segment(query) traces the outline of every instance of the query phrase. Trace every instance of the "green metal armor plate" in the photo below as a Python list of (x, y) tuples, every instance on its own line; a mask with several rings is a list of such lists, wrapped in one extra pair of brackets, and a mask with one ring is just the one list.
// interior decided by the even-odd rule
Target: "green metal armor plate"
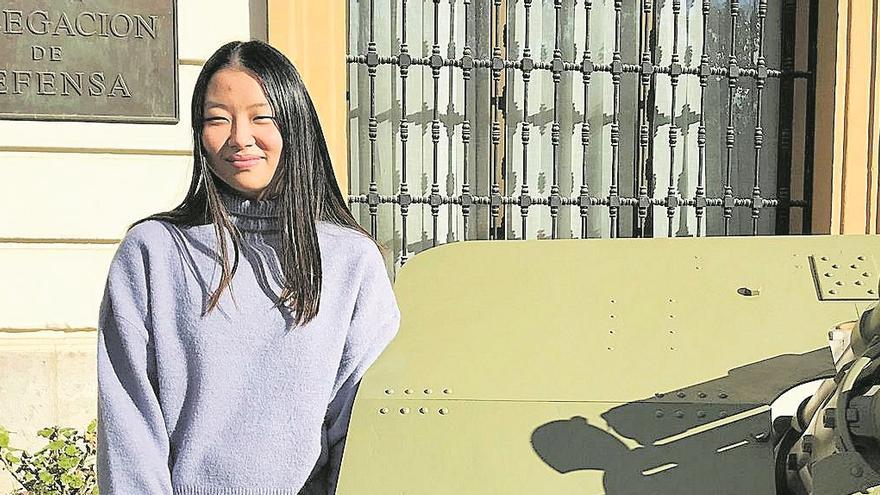
[(471, 242), (446, 245), (418, 255), (400, 272), (394, 287), (402, 313), (400, 333), (363, 379), (352, 415), (339, 484), (339, 494), (562, 493), (592, 494), (775, 493), (769, 405), (775, 397), (797, 384), (834, 374), (826, 332), (838, 322), (853, 320), (875, 301), (878, 282), (875, 255), (880, 256), (880, 238), (863, 236)]

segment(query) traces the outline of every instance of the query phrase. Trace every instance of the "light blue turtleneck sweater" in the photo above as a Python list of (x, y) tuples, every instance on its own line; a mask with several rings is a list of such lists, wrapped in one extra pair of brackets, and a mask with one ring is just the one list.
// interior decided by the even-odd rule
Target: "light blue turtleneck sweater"
[(98, 443), (97, 470), (101, 495), (251, 495), (291, 495), (299, 493), (334, 493), (351, 408), (359, 379), (395, 335), (399, 322), (399, 313), (381, 254), (371, 240), (356, 231), (320, 222), (318, 231), (323, 269), (322, 299), (318, 316), (305, 326), (294, 326), (288, 309), (273, 307), (280, 291), (281, 276), (277, 253), (280, 249), (276, 204), (225, 196), (224, 203), (244, 237), (238, 270), (216, 309), (203, 316), (207, 301), (220, 277), (213, 226), (178, 227), (161, 221), (145, 221), (129, 231), (113, 259), (100, 312), (98, 334)]

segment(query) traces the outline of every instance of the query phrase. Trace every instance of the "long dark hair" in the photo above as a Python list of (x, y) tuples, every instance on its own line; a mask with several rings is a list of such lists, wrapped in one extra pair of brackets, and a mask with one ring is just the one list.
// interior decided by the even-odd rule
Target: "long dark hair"
[[(317, 315), (321, 295), (322, 267), (316, 227), (316, 221), (325, 221), (352, 229), (370, 237), (353, 217), (336, 181), (326, 143), (314, 105), (296, 68), (280, 51), (261, 41), (226, 43), (210, 57), (203, 67), (196, 82), (192, 98), (191, 115), (194, 150), (193, 174), (187, 195), (175, 209), (143, 219), (161, 219), (180, 225), (194, 225), (213, 224), (218, 244), (218, 256), (222, 271), (219, 287), (210, 295), (207, 311), (211, 311), (218, 303), (223, 290), (228, 287), (238, 266), (241, 237), (221, 201), (218, 188), (227, 186), (210, 170), (202, 140), (204, 104), (209, 81), (214, 74), (224, 68), (239, 68), (248, 72), (259, 81), (274, 114), (283, 142), (283, 147), (275, 174), (267, 187), (266, 195), (280, 202), (281, 250), (279, 257), (285, 284), (276, 304), (292, 307), (297, 324), (307, 323)], [(230, 264), (229, 249), (224, 232), (230, 234), (233, 256)]]

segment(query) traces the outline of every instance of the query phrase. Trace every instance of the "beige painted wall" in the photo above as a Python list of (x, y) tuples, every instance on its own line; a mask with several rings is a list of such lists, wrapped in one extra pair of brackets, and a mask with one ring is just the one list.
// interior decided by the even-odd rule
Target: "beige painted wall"
[(813, 210), (813, 232), (818, 233), (878, 233), (878, 215), (878, 162), (880, 138), (880, 0), (819, 0), (819, 13), (816, 132)]
[(344, 195), (348, 192), (347, 133), (347, 76), (345, 58), (346, 53), (345, 44), (347, 40), (346, 2), (339, 0), (323, 2), (312, 0), (268, 0), (268, 41), (287, 55), (294, 63), (303, 78), (318, 113), (327, 142), (337, 179)]
[[(0, 364), (0, 424), (13, 431), (12, 444), (29, 449), (38, 445), (35, 433), (41, 427), (56, 424), (83, 428), (96, 416), (95, 341), (96, 316), (109, 262), (129, 223), (151, 213), (173, 207), (184, 195), (191, 172), (189, 106), (191, 91), (202, 62), (225, 41), (251, 38), (249, 0), (178, 0), (181, 121), (174, 125), (0, 121), (0, 242)], [(13, 488), (12, 478), (4, 472), (0, 474), (0, 494)]]

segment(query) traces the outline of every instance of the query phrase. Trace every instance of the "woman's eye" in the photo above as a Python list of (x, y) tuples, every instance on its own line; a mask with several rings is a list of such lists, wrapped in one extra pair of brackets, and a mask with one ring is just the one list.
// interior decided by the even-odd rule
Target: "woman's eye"
[(220, 116), (216, 116), (212, 117), (207, 117), (203, 119), (204, 123), (217, 124), (228, 122), (228, 121), (229, 120), (224, 117)]
[(261, 115), (254, 118), (254, 120), (259, 121), (267, 122), (275, 120), (274, 116), (265, 115)]

